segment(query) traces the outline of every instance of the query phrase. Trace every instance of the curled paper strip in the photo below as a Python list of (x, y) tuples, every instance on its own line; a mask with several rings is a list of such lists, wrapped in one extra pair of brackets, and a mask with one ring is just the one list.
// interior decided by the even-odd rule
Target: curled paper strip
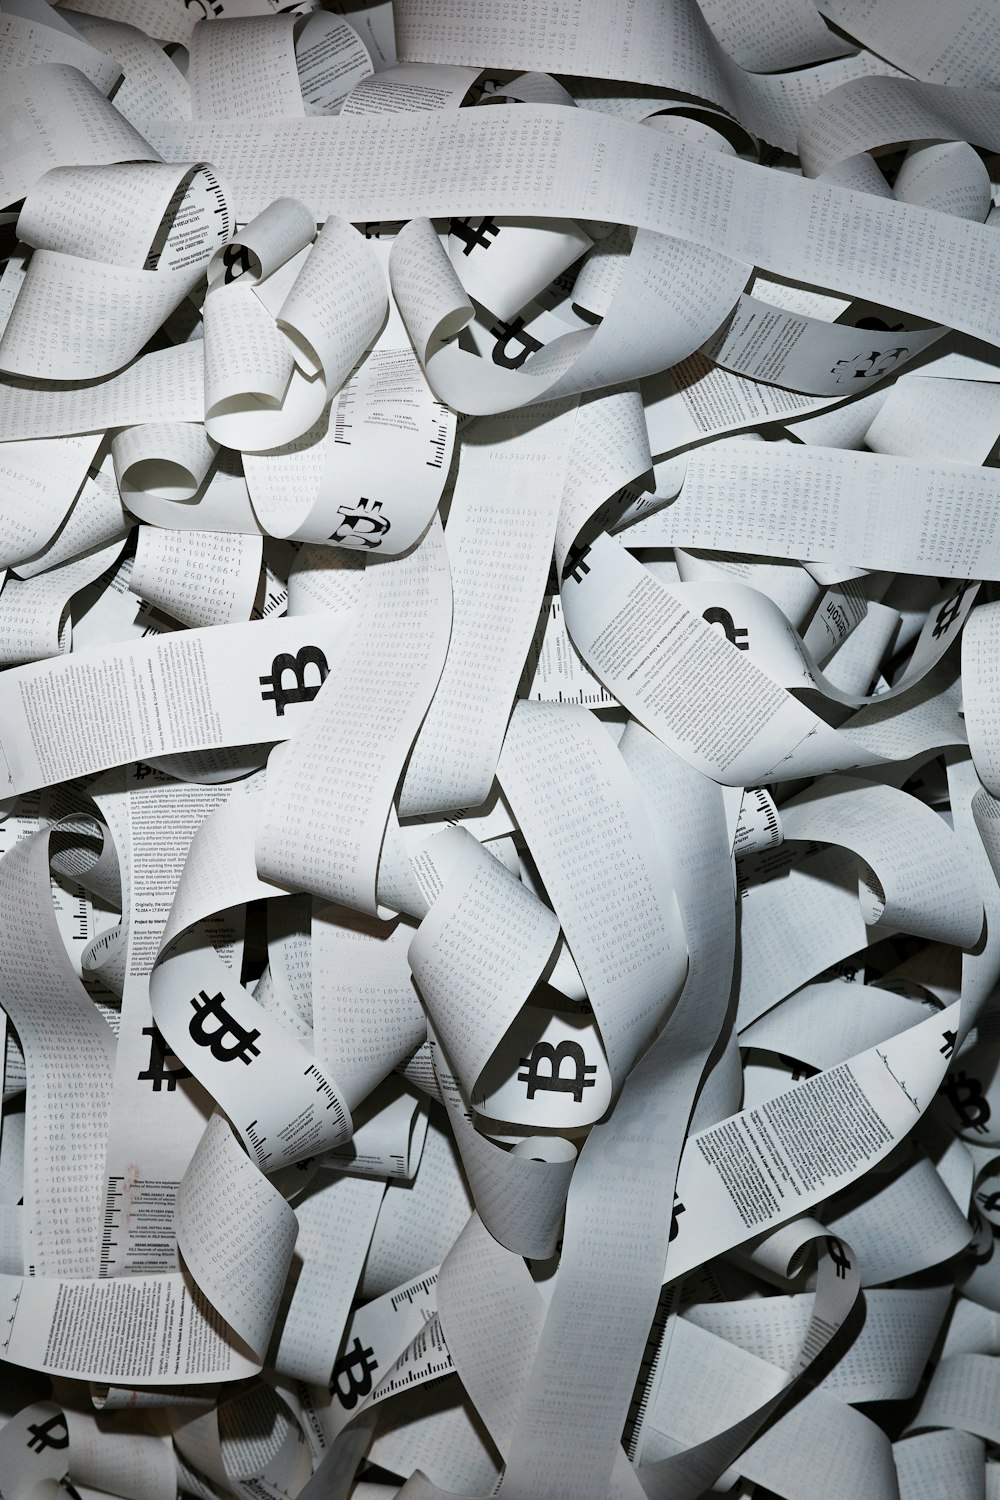
[(759, 1496), (798, 1500), (982, 1500), (998, 1491), (1000, 1287), (1000, 652), (1000, 253), (997, 240), (1000, 45), (985, 9), (851, 0), (581, 0), (568, 7), (472, 0), (140, 0), (18, 0), (0, 16), (0, 1483), (5, 1500), (225, 1500)]

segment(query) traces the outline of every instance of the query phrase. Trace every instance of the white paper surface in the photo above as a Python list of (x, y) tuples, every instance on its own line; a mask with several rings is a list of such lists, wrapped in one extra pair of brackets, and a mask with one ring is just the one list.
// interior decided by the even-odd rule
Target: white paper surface
[(983, 1500), (1000, 1493), (994, 1447), (1000, 1440), (1000, 889), (1000, 244), (997, 240), (1000, 50), (990, 8), (849, 0), (578, 0), (303, 0), (8, 0), (0, 18), (0, 1483), (4, 1497), (239, 1500), (699, 1499), (713, 1492), (804, 1500)]

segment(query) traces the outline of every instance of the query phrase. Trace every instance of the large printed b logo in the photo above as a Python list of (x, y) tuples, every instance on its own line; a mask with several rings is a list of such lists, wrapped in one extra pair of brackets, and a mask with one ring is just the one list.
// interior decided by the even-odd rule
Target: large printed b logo
[(899, 361), (909, 355), (909, 346), (898, 346), (884, 351), (876, 350), (862, 351), (850, 358), (837, 361), (830, 371), (839, 386), (850, 386), (859, 382), (868, 383), (876, 381), (893, 369)]
[(340, 505), (338, 512), (343, 517), (329, 540), (343, 547), (351, 547), (360, 550), (372, 550), (380, 547), (391, 526), (389, 519), (381, 515), (382, 503), (362, 496), (355, 506)]
[(853, 1268), (852, 1263), (845, 1250), (843, 1245), (837, 1238), (827, 1237), (826, 1242), (829, 1257), (835, 1268), (837, 1278), (846, 1280), (847, 1272)]
[[(372, 1376), (379, 1366), (372, 1349), (363, 1346), (356, 1336), (351, 1347), (334, 1365), (330, 1389), (348, 1411), (353, 1409), (361, 1397), (368, 1395), (372, 1389)], [(347, 1385), (341, 1384), (346, 1376)]]
[(220, 992), (210, 997), (203, 990), (190, 1002), (195, 1012), (189, 1026), (189, 1032), (193, 1041), (200, 1046), (209, 1048), (213, 1056), (222, 1063), (238, 1060), (249, 1066), (260, 1053), (255, 1043), (261, 1034), (257, 1029), (246, 1029), (230, 1016), (225, 1007), (225, 998)]
[(985, 1133), (991, 1116), (990, 1104), (984, 1095), (982, 1083), (974, 1076), (967, 1076), (963, 1069), (955, 1073), (948, 1074), (940, 1090), (948, 1100), (958, 1118), (960, 1128)]
[(749, 649), (747, 628), (736, 626), (732, 615), (722, 607), (713, 607), (703, 611), (703, 617), (708, 624), (720, 626), (728, 641), (742, 651)]
[(153, 1025), (142, 1029), (142, 1035), (150, 1037), (150, 1058), (146, 1069), (137, 1074), (137, 1081), (148, 1081), (153, 1091), (159, 1093), (165, 1085), (168, 1093), (175, 1091), (178, 1081), (192, 1076), (189, 1070), (182, 1065), (167, 1067), (168, 1058), (178, 1061), (157, 1027)]
[(225, 271), (224, 281), (228, 284), (250, 271), (251, 267), (250, 252), (243, 246), (229, 245), (223, 251), (223, 263)]
[[(64, 1415), (60, 1412), (48, 1419), (45, 1423), (33, 1424), (28, 1427), (28, 1431), (31, 1435), (27, 1445), (30, 1450), (40, 1453), (46, 1448), (62, 1449), (69, 1446), (68, 1430)], [(57, 1435), (55, 1429), (62, 1429)]]
[(956, 593), (947, 600), (938, 610), (933, 631), (933, 639), (940, 639), (950, 630), (959, 615), (963, 599), (970, 586), (969, 584), (963, 584)]
[[(295, 654), (281, 653), (273, 659), (270, 674), (259, 678), (261, 687), (265, 689), (261, 694), (262, 702), (273, 702), (276, 715), (283, 718), (286, 705), (314, 700), (329, 672), (326, 656), (321, 649), (313, 645), (306, 645)], [(307, 669), (310, 665), (316, 668), (317, 680), (313, 682), (306, 682)], [(286, 686), (286, 674), (293, 674), (295, 683)]]
[[(582, 1103), (584, 1089), (595, 1085), (596, 1064), (587, 1063), (584, 1049), (575, 1041), (563, 1040), (557, 1047), (543, 1041), (537, 1042), (529, 1056), (520, 1059), (521, 1067), (526, 1071), (518, 1073), (518, 1081), (525, 1083), (527, 1097), (530, 1101), (539, 1090), (571, 1093), (577, 1103)], [(571, 1071), (563, 1072), (563, 1062), (568, 1064)]]
[(489, 249), (500, 229), (492, 216), (479, 218), (478, 225), (474, 225), (473, 218), (452, 218), (450, 222), (450, 233), (462, 241), (464, 248), (462, 254), (467, 257), (477, 248)]
[[(491, 334), (497, 341), (492, 353), (493, 363), (505, 368), (518, 369), (525, 363), (531, 353), (538, 352), (543, 346), (541, 342), (525, 331), (525, 324), (523, 318), (515, 317), (509, 323), (501, 322), (490, 330)], [(513, 346), (519, 346), (516, 351), (512, 353)]]

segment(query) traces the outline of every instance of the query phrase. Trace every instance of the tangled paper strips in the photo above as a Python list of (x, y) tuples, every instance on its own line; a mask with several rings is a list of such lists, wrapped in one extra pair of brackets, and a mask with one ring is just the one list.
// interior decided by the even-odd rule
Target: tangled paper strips
[(5, 1040), (0, 1169), (0, 1490), (143, 1500), (473, 1496), (976, 1500), (1000, 1492), (999, 1438), (1000, 890), (999, 242), (1000, 43), (984, 8), (728, 0), (363, 0), (285, 5), (266, 0), (18, 0), (0, 15), (0, 751), (7, 781), (0, 825), (0, 996)]

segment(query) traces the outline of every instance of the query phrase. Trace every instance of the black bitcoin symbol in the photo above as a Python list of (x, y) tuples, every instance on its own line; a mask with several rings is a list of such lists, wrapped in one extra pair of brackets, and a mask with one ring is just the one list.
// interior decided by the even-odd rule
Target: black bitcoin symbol
[(901, 322), (890, 326), (882, 319), (876, 316), (867, 316), (858, 319), (853, 326), (863, 329), (877, 331), (902, 331), (904, 326)]
[(940, 639), (953, 625), (958, 615), (965, 594), (968, 588), (967, 584), (961, 587), (956, 594), (942, 605), (937, 614), (933, 634), (933, 639)]
[(743, 650), (748, 650), (748, 632), (745, 628), (736, 626), (732, 616), (728, 611), (720, 607), (713, 607), (703, 612), (703, 619), (712, 626), (720, 625), (727, 639), (737, 648)]
[[(565, 1040), (556, 1047), (542, 1041), (536, 1043), (529, 1057), (521, 1058), (520, 1065), (526, 1071), (517, 1075), (518, 1080), (527, 1084), (527, 1097), (530, 1101), (538, 1090), (572, 1093), (577, 1103), (582, 1103), (584, 1088), (595, 1085), (595, 1079), (596, 1065), (588, 1064), (583, 1048), (576, 1042)], [(567, 1060), (575, 1070), (572, 1076), (562, 1074), (562, 1063)], [(539, 1070), (544, 1062), (549, 1065), (549, 1071), (543, 1075)]]
[(142, 762), (136, 762), (134, 770), (134, 779), (139, 782), (152, 774), (153, 768)]
[(672, 1216), (669, 1234), (669, 1242), (673, 1242), (677, 1236), (679, 1229), (678, 1219), (680, 1214), (685, 1212), (685, 1205), (680, 1201), (675, 1191)]
[(225, 269), (224, 282), (228, 284), (239, 278), (251, 269), (251, 263), (249, 251), (243, 246), (229, 245), (223, 251), (223, 262)]
[[(248, 1066), (258, 1054), (260, 1049), (253, 1045), (261, 1034), (258, 1030), (246, 1030), (231, 1018), (225, 1008), (224, 996), (219, 992), (210, 998), (201, 990), (199, 996), (190, 1002), (196, 1013), (188, 1028), (192, 1038), (199, 1046), (208, 1047), (219, 1062), (241, 1061)], [(212, 1030), (207, 1030), (210, 1018), (216, 1023)], [(227, 1044), (225, 1037), (232, 1037), (233, 1041)]]
[[(344, 1407), (350, 1411), (356, 1406), (360, 1398), (369, 1394), (372, 1389), (372, 1376), (379, 1366), (373, 1354), (373, 1350), (362, 1346), (356, 1336), (349, 1351), (336, 1362), (333, 1368), (330, 1391), (337, 1396)], [(340, 1382), (345, 1375), (349, 1383), (346, 1390)], [(356, 1367), (359, 1374), (354, 1373)]]
[(857, 380), (877, 380), (890, 371), (898, 361), (909, 353), (909, 346), (899, 346), (885, 351), (872, 350), (849, 359), (839, 360), (831, 371), (838, 384), (844, 385)]
[(167, 1057), (178, 1062), (174, 1053), (167, 1045), (158, 1028), (154, 1025), (143, 1028), (142, 1034), (150, 1037), (150, 1058), (146, 1069), (137, 1075), (137, 1081), (150, 1081), (154, 1092), (160, 1092), (165, 1081), (168, 1093), (175, 1091), (178, 1080), (192, 1077), (190, 1071), (185, 1066), (166, 1067)]
[(826, 1242), (829, 1255), (836, 1269), (836, 1275), (838, 1279), (846, 1279), (847, 1272), (852, 1269), (852, 1263), (847, 1255), (841, 1242), (834, 1237), (827, 1237)]
[(777, 1053), (778, 1059), (791, 1069), (792, 1081), (796, 1081), (816, 1075), (820, 1070), (804, 1063), (788, 1055)]
[(989, 1104), (982, 1094), (982, 1086), (977, 1079), (969, 1077), (962, 1070), (955, 1074), (949, 1074), (941, 1091), (946, 1095), (961, 1123), (962, 1128), (975, 1130), (980, 1133), (985, 1133), (991, 1112)]
[[(496, 365), (512, 369), (520, 368), (531, 354), (539, 351), (543, 346), (541, 342), (525, 332), (524, 319), (515, 316), (509, 323), (501, 322), (489, 331), (497, 340), (492, 355), (492, 360)], [(509, 345), (515, 342), (521, 346), (519, 352), (512, 356), (507, 351)]]
[(337, 511), (344, 517), (329, 540), (344, 546), (352, 546), (361, 549), (373, 549), (380, 546), (391, 525), (390, 521), (379, 514), (382, 507), (382, 501), (373, 501), (361, 496), (356, 506), (340, 506)]
[[(40, 1453), (46, 1448), (61, 1449), (68, 1447), (68, 1429), (62, 1413), (58, 1413), (42, 1424), (31, 1424), (28, 1429), (31, 1436), (27, 1445), (30, 1450)], [(53, 1430), (61, 1426), (62, 1432), (60, 1437), (52, 1436)]]
[(450, 233), (464, 243), (463, 256), (469, 256), (476, 247), (489, 248), (493, 241), (488, 236), (498, 236), (499, 228), (492, 216), (480, 218), (478, 230), (473, 228), (472, 218), (452, 218), (450, 222)]
[[(281, 653), (273, 659), (270, 676), (259, 677), (260, 686), (269, 689), (261, 693), (262, 702), (273, 701), (276, 715), (283, 716), (286, 704), (310, 701), (315, 698), (329, 671), (327, 660), (322, 650), (312, 645), (303, 646), (296, 654)], [(305, 680), (306, 668), (310, 665), (317, 667), (318, 679), (315, 684), (307, 684)], [(294, 673), (295, 685), (290, 687), (284, 685), (285, 673)]]
[(589, 552), (589, 547), (582, 547), (575, 544), (569, 549), (563, 572), (564, 578), (569, 578), (578, 583), (582, 582), (583, 577), (591, 571), (590, 566), (585, 560)]
[(943, 1044), (940, 1049), (941, 1054), (947, 1058), (951, 1056), (954, 1051), (957, 1039), (957, 1032), (946, 1030), (943, 1034)]

